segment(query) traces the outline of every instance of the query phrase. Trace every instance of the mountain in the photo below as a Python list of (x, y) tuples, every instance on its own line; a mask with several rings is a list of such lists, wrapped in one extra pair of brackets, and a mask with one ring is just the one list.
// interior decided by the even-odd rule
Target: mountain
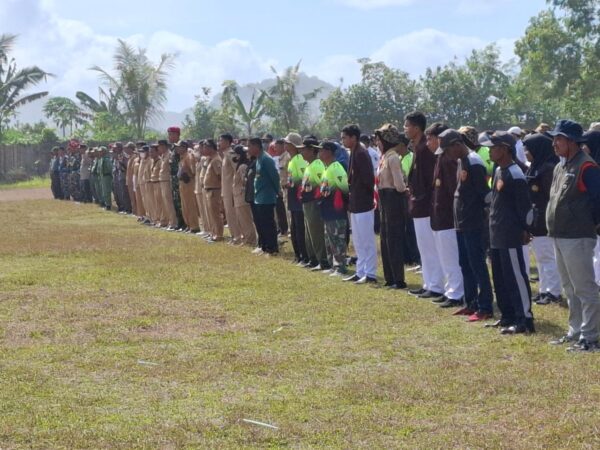
[[(335, 88), (330, 84), (314, 76), (310, 77), (303, 73), (300, 73), (296, 90), (298, 95), (302, 100), (302, 95), (309, 93), (316, 89), (321, 89), (316, 98), (309, 103), (310, 107), (310, 111), (312, 115), (317, 115), (319, 112), (320, 101), (326, 98)], [(49, 97), (25, 105), (18, 110), (18, 117), (17, 119), (19, 123), (35, 123), (41, 120), (47, 122), (49, 127), (55, 126), (43, 115), (43, 108)], [(191, 114), (194, 108), (190, 107), (180, 112), (169, 111), (165, 111), (162, 117), (155, 120), (149, 124), (151, 128), (158, 130), (165, 130), (170, 126), (181, 126), (185, 118), (186, 114)], [(276, 85), (276, 78), (270, 78), (257, 83), (251, 83), (238, 87), (238, 92), (240, 97), (247, 107), (249, 104), (254, 90), (267, 90)], [(220, 93), (213, 97), (210, 105), (216, 108), (220, 107), (221, 97)]]

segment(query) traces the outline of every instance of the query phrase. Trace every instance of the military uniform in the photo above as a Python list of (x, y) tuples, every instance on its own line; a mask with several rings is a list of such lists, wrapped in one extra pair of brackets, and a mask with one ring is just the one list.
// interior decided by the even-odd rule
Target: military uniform
[(78, 152), (75, 152), (70, 155), (68, 159), (69, 179), (69, 191), (74, 201), (81, 201), (82, 199), (80, 183), (80, 178), (81, 156)]
[(245, 164), (240, 164), (236, 169), (233, 180), (233, 191), (234, 205), (238, 222), (240, 226), (242, 239), (244, 244), (255, 247), (257, 244), (257, 235), (252, 215), (251, 206), (245, 201), (245, 193), (246, 177), (248, 166)]
[(223, 237), (223, 220), (221, 214), (221, 185), (222, 163), (221, 157), (217, 154), (207, 157), (207, 167), (203, 183), (207, 208), (211, 228), (210, 232), (214, 240), (221, 240)]
[(69, 175), (68, 158), (66, 155), (59, 157), (59, 169), (60, 183), (62, 194), (62, 199), (70, 200), (70, 192), (69, 187), (70, 189)]
[(185, 224), (183, 219), (181, 203), (181, 199), (179, 191), (179, 180), (177, 174), (179, 167), (179, 163), (180, 159), (179, 155), (175, 152), (173, 152), (170, 162), (170, 168), (171, 178), (172, 202), (175, 213), (176, 221), (175, 228), (185, 228)]
[(232, 160), (233, 153), (231, 148), (227, 148), (223, 155), (222, 162), (221, 185), (221, 194), (227, 222), (230, 234), (232, 238), (235, 242), (240, 241), (242, 233), (238, 221), (234, 204), (233, 187), (233, 180), (235, 172), (235, 166)]
[(194, 193), (195, 181), (194, 177), (195, 171), (195, 164), (192, 163), (193, 155), (186, 153), (180, 158), (178, 174), (179, 184), (179, 191), (182, 204), (182, 212), (185, 223), (192, 232), (199, 232), (199, 213)]
[(103, 201), (104, 207), (108, 210), (110, 210), (112, 206), (112, 177), (113, 170), (111, 157), (108, 155), (103, 155), (99, 164), (100, 168), (99, 170), (101, 178), (101, 197)]
[(99, 174), (100, 164), (101, 159), (97, 152), (98, 151), (94, 151), (94, 157), (92, 161), (90, 172), (90, 184), (94, 201), (97, 204), (102, 205), (102, 198), (100, 184), (100, 178)]
[(161, 209), (160, 222), (162, 226), (168, 226), (171, 228), (178, 228), (178, 221), (174, 205), (171, 174), (171, 166), (170, 153), (167, 151), (166, 153), (159, 157), (160, 166), (158, 178), (161, 196)]
[(60, 181), (59, 157), (55, 155), (51, 158), (50, 165), (51, 187), (52, 192), (55, 199), (62, 199), (63, 196)]

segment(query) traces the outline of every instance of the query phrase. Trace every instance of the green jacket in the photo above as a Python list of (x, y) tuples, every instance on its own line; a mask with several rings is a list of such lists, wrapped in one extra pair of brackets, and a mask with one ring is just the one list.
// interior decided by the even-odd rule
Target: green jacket
[(256, 172), (254, 182), (254, 186), (255, 194), (254, 203), (260, 205), (276, 204), (278, 195), (280, 188), (279, 172), (274, 161), (264, 150), (257, 158), (256, 167)]

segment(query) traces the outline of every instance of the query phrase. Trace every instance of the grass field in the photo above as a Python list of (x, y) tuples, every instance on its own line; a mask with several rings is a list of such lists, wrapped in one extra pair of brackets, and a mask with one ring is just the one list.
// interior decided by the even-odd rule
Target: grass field
[(50, 177), (34, 177), (29, 180), (12, 183), (0, 183), (0, 190), (28, 189), (45, 188), (50, 188)]
[[(346, 284), (293, 266), (283, 257), (269, 258), (250, 255), (248, 249), (204, 242), (190, 235), (172, 234), (140, 226), (132, 219), (76, 203), (44, 200), (0, 204), (0, 448), (165, 448), (508, 448), (513, 449), (600, 448), (600, 355), (574, 355), (546, 343), (564, 330), (567, 311), (557, 306), (534, 307), (539, 332), (533, 336), (504, 337), (480, 324), (468, 324), (429, 303), (400, 292)], [(253, 424), (244, 420), (260, 421), (278, 428)]]

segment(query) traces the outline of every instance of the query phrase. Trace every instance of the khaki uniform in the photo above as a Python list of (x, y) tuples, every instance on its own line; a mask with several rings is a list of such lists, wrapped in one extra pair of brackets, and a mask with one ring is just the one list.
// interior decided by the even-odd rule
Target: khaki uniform
[(159, 174), (158, 177), (160, 189), (160, 195), (162, 208), (161, 213), (161, 225), (177, 228), (178, 222), (173, 199), (173, 195), (171, 178), (170, 157), (170, 153), (167, 152), (159, 158), (160, 164)]
[(141, 160), (139, 171), (140, 185), (140, 189), (144, 206), (145, 207), (146, 217), (151, 220), (154, 216), (154, 210), (155, 208), (154, 203), (153, 187), (150, 181), (152, 164), (153, 163), (152, 159), (147, 156), (144, 160)]
[(237, 219), (233, 196), (233, 180), (235, 172), (235, 165), (232, 160), (233, 152), (231, 148), (228, 148), (224, 153), (222, 163), (221, 190), (221, 195), (223, 199), (223, 204), (226, 218), (230, 234), (234, 241), (237, 241), (241, 240), (242, 233)]
[(195, 188), (194, 192), (196, 196), (197, 204), (199, 211), (201, 229), (206, 232), (210, 232), (210, 226), (206, 204), (203, 184), (204, 178), (208, 164), (207, 158), (203, 156), (196, 162), (195, 181)]
[(135, 158), (133, 165), (133, 177), (132, 182), (134, 190), (135, 201), (134, 212), (136, 216), (141, 217), (145, 216), (146, 214), (141, 191), (140, 172), (141, 163), (141, 159), (139, 156)]
[[(288, 186), (288, 176), (289, 178), (288, 170), (288, 166), (291, 159), (290, 154), (285, 150), (279, 159), (279, 173), (282, 192), (286, 193)], [(291, 223), (291, 216), (288, 207), (288, 196), (284, 194), (283, 199), (287, 216), (288, 224)]]
[[(182, 210), (184, 221), (189, 229), (193, 231), (199, 231), (199, 214), (194, 191), (195, 185), (195, 165), (193, 161), (194, 158), (192, 154), (186, 153), (181, 158), (179, 165), (179, 171), (178, 175), (179, 179), (179, 188)], [(188, 179), (187, 183), (183, 180)]]
[(152, 163), (151, 162), (150, 183), (151, 195), (153, 199), (153, 215), (151, 219), (155, 224), (166, 225), (165, 223), (161, 222), (163, 206), (162, 205), (161, 189), (159, 179), (159, 175), (161, 167), (161, 161), (160, 157), (155, 160), (151, 159)]
[(210, 231), (213, 238), (218, 239), (222, 239), (223, 235), (223, 220), (221, 214), (221, 207), (222, 203), (221, 192), (221, 185), (222, 163), (221, 157), (218, 154), (207, 158), (208, 162), (203, 183), (207, 208), (211, 229)]
[(250, 204), (245, 201), (245, 190), (247, 165), (241, 164), (236, 170), (233, 181), (233, 189), (234, 205), (236, 210), (236, 214), (242, 233), (242, 242), (247, 245), (255, 247), (257, 243), (257, 236)]
[(131, 205), (131, 209), (132, 213), (137, 215), (136, 212), (137, 211), (136, 204), (136, 200), (133, 180), (135, 160), (137, 159), (137, 155), (133, 154), (128, 158), (126, 170), (126, 187), (128, 192)]

